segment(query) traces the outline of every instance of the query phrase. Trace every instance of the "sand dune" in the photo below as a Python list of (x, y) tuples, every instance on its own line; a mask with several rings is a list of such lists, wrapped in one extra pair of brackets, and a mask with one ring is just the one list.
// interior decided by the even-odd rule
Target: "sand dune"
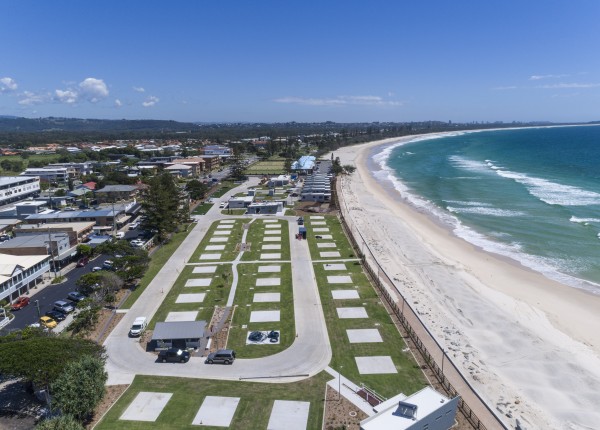
[(600, 428), (600, 297), (556, 283), (510, 260), (485, 252), (458, 238), (435, 221), (409, 205), (399, 192), (374, 180), (366, 164), (367, 158), (375, 147), (399, 140), (391, 139), (340, 149), (333, 153), (345, 164), (355, 164), (358, 170), (352, 175), (342, 178), (342, 192), (353, 220), (386, 272), (393, 276), (397, 287), (407, 298), (452, 358), (493, 409), (499, 411), (508, 426), (514, 427), (517, 418), (528, 429)]

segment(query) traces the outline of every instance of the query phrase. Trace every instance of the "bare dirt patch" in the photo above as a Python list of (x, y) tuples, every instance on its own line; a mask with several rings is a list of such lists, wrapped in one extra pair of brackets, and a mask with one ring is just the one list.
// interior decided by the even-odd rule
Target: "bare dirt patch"
[(127, 383), (123, 385), (119, 385), (107, 386), (105, 394), (101, 402), (94, 411), (93, 418), (86, 426), (87, 430), (93, 428), (110, 408), (119, 398), (122, 394), (129, 386)]
[(339, 430), (343, 429), (348, 430), (360, 430), (360, 422), (368, 417), (365, 413), (344, 397), (339, 395), (337, 391), (327, 386), (326, 395), (326, 402), (324, 416), (324, 430)]

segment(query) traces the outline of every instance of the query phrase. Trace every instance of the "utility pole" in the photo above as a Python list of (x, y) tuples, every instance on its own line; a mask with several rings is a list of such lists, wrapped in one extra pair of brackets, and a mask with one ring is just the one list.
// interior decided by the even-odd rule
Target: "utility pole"
[(55, 280), (57, 278), (56, 261), (54, 256), (54, 252), (52, 247), (52, 243), (50, 230), (50, 226), (48, 225), (47, 224), (48, 241), (48, 245), (53, 267), (54, 276)]
[(35, 300), (35, 306), (37, 310), (38, 318), (38, 320), (41, 316), (41, 313), (39, 304), (39, 300)]

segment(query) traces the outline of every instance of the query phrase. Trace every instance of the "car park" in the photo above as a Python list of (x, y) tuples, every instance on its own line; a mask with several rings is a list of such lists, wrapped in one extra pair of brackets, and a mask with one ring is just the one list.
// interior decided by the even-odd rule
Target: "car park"
[(190, 357), (190, 353), (188, 351), (182, 350), (178, 348), (170, 348), (166, 350), (160, 351), (158, 356), (158, 360), (163, 362), (181, 362), (183, 363), (189, 361)]
[(74, 311), (74, 309), (73, 305), (63, 300), (59, 300), (55, 302), (54, 301), (53, 309), (62, 312), (66, 314), (68, 314)]
[(49, 317), (58, 322), (62, 321), (66, 319), (66, 315), (63, 313), (59, 311), (55, 310), (50, 310), (45, 313), (45, 315)]
[(39, 323), (40, 325), (46, 327), (44, 328), (52, 329), (56, 327), (57, 326), (57, 322), (51, 318), (47, 316), (43, 316), (39, 318)]
[(206, 360), (207, 365), (208, 364), (220, 363), (225, 364), (232, 364), (236, 357), (235, 350), (222, 350), (218, 350), (215, 352), (209, 354)]
[(11, 309), (14, 311), (21, 309), (30, 304), (30, 299), (29, 297), (21, 296), (11, 305)]
[(77, 291), (73, 291), (68, 293), (67, 296), (68, 299), (75, 302), (79, 302), (85, 299), (87, 297), (86, 296)]

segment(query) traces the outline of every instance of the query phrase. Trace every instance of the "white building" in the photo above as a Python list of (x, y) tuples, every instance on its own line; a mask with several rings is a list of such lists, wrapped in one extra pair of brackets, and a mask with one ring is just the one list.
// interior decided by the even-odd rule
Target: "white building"
[(42, 168), (28, 168), (22, 173), (19, 175), (27, 177), (36, 176), (41, 180), (51, 183), (67, 184), (69, 177), (69, 169), (65, 167), (57, 167), (55, 168), (46, 167)]
[(439, 393), (430, 387), (426, 387), (421, 390), (407, 397), (402, 393), (374, 407), (376, 414), (364, 420), (360, 424), (361, 430), (447, 430), (454, 426), (459, 397), (451, 399)]
[(11, 302), (23, 294), (27, 293), (29, 289), (39, 282), (44, 274), (49, 271), (49, 265), (50, 255), (32, 255), (20, 256), (4, 254), (0, 254), (0, 300), (7, 300)]
[(40, 182), (38, 177), (0, 177), (0, 206), (26, 199), (27, 197), (39, 195), (40, 190)]

